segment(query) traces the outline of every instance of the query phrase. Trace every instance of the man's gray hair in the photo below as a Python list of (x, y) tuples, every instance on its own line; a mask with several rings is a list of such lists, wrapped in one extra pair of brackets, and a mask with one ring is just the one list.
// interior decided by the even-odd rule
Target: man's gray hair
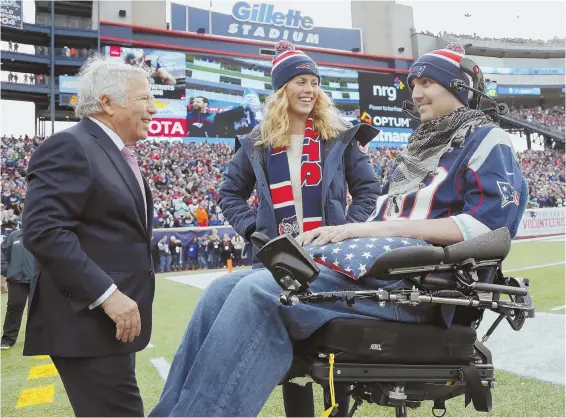
[(81, 119), (102, 111), (100, 99), (105, 94), (118, 103), (123, 106), (127, 106), (127, 94), (129, 82), (133, 79), (141, 77), (149, 79), (151, 74), (151, 69), (146, 67), (133, 66), (114, 59), (109, 59), (106, 57), (98, 54), (86, 61), (79, 71), (78, 75), (78, 99), (75, 108), (75, 115)]

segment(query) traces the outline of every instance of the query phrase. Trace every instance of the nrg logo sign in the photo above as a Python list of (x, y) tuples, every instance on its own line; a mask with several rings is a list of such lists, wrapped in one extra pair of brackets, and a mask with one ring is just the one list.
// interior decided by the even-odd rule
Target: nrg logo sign
[(387, 97), (389, 101), (395, 101), (397, 98), (397, 90), (402, 90), (405, 88), (405, 84), (397, 76), (394, 80), (394, 86), (387, 86), (373, 85), (373, 96)]

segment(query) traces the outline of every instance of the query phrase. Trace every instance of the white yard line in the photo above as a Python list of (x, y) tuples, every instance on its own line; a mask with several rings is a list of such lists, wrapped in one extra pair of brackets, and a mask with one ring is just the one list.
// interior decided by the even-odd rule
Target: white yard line
[(522, 239), (516, 239), (512, 241), (512, 244), (516, 244), (532, 242), (537, 242), (541, 241), (550, 242), (561, 242), (565, 241), (566, 237), (565, 235), (553, 235), (551, 236), (541, 237)]
[[(486, 344), (493, 354), (493, 362), (496, 370), (500, 369), (520, 375), (563, 385), (565, 384), (565, 324), (566, 316), (555, 313), (536, 312), (534, 318), (527, 319), (522, 330), (515, 332), (504, 320), (489, 339)], [(485, 310), (484, 318), (478, 330), (478, 337), (481, 338), (497, 317), (495, 313)]]
[(530, 270), (542, 268), (555, 266), (559, 265), (564, 264), (566, 263), (566, 261), (561, 261), (559, 262), (551, 263), (539, 265), (522, 267), (520, 268), (508, 269), (504, 269), (504, 273), (514, 272), (517, 271)]
[(555, 307), (550, 309), (550, 311), (559, 311), (564, 310), (566, 309), (566, 305), (561, 306)]
[(165, 381), (166, 380), (170, 370), (170, 365), (164, 357), (158, 357), (160, 358), (150, 359), (150, 361), (156, 369), (161, 378)]

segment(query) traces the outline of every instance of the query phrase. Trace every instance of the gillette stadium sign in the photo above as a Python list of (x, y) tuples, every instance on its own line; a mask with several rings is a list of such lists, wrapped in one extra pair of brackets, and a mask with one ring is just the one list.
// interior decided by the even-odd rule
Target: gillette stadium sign
[(302, 16), (301, 11), (289, 9), (286, 13), (275, 11), (274, 5), (261, 3), (259, 4), (252, 4), (242, 1), (236, 3), (233, 8), (232, 15), (235, 19), (241, 22), (245, 22), (265, 24), (276, 26), (281, 26), (292, 29), (300, 29), (309, 31), (314, 28), (313, 19), (308, 16)]
[(361, 29), (347, 29), (316, 27), (314, 17), (305, 15), (301, 10), (287, 9), (267, 3), (255, 3), (244, 1), (238, 1), (233, 5), (231, 15), (206, 10), (173, 3), (171, 5), (171, 30), (206, 33), (214, 35), (226, 36), (252, 40), (276, 42), (280, 40), (287, 40), (298, 45), (337, 49), (351, 51), (356, 47), (362, 52)]

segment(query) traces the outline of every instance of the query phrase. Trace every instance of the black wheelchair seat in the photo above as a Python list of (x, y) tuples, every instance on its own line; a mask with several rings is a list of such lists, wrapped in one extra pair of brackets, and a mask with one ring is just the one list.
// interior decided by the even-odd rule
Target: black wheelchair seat
[[(477, 339), (475, 328), (468, 325), (453, 325), (447, 328), (431, 324), (415, 324), (392, 322), (373, 319), (336, 319), (327, 323), (307, 339), (295, 342), (293, 363), (284, 380), (292, 382), (298, 378), (307, 377), (324, 387), (324, 408), (332, 407), (329, 387), (336, 391), (339, 402), (334, 416), (351, 416), (363, 400), (383, 406), (395, 406), (396, 416), (406, 416), (408, 407), (415, 407), (428, 400), (434, 401), (433, 410), (445, 410), (444, 401), (465, 394), (467, 403), (472, 401), (477, 410), (487, 412), (491, 409), (491, 396), (490, 389), (495, 383), (495, 372), (491, 359), (491, 354)], [(308, 415), (303, 407), (286, 404), (287, 417)], [(284, 389), (284, 394), (296, 389), (287, 385)], [(350, 410), (350, 397), (356, 401)], [(328, 362), (332, 355), (333, 366)]]
[(317, 330), (310, 338), (297, 342), (295, 347), (297, 354), (317, 356), (321, 353), (329, 354), (334, 352), (337, 361), (357, 363), (404, 364), (410, 365), (419, 364), (453, 364), (470, 363), (474, 354), (474, 345), (477, 336), (475, 329), (469, 326), (455, 325), (449, 328), (428, 324), (414, 324), (384, 321), (373, 319), (335, 319)]
[[(385, 288), (350, 291), (311, 292), (310, 285), (320, 271), (312, 257), (289, 236), (281, 236), (271, 240), (256, 233), (252, 237), (262, 246), (257, 255), (282, 289), (280, 300), (282, 304), (343, 302), (352, 307), (357, 299), (369, 299), (380, 304), (390, 303), (404, 305), (435, 304), (440, 314), (443, 306), (454, 306), (452, 322), (448, 328), (437, 318), (428, 323), (403, 323), (372, 319), (333, 319), (306, 339), (294, 342), (294, 356), (292, 364), (282, 382), (286, 416), (312, 416), (314, 409), (312, 402), (302, 398), (300, 402), (290, 402), (298, 379), (306, 377), (323, 386), (324, 392), (325, 416), (352, 416), (363, 401), (394, 407), (396, 416), (407, 416), (407, 408), (416, 408), (424, 401), (433, 401), (433, 413), (446, 412), (445, 400), (464, 395), (466, 407), (471, 401), (477, 411), (489, 412), (491, 408), (491, 389), (495, 384), (495, 373), (491, 353), (484, 344), (502, 320), (506, 319), (514, 330), (520, 330), (526, 319), (534, 316), (534, 308), (527, 288), (530, 282), (523, 278), (507, 277), (502, 270), (502, 263), (511, 250), (511, 238), (508, 230), (503, 228), (445, 248), (432, 246), (417, 246), (393, 249), (378, 256), (363, 277), (391, 280), (408, 279), (405, 287), (391, 289)], [(486, 309), (499, 314), (498, 318), (480, 341), (475, 331)], [(356, 402), (349, 410), (350, 398)]]

